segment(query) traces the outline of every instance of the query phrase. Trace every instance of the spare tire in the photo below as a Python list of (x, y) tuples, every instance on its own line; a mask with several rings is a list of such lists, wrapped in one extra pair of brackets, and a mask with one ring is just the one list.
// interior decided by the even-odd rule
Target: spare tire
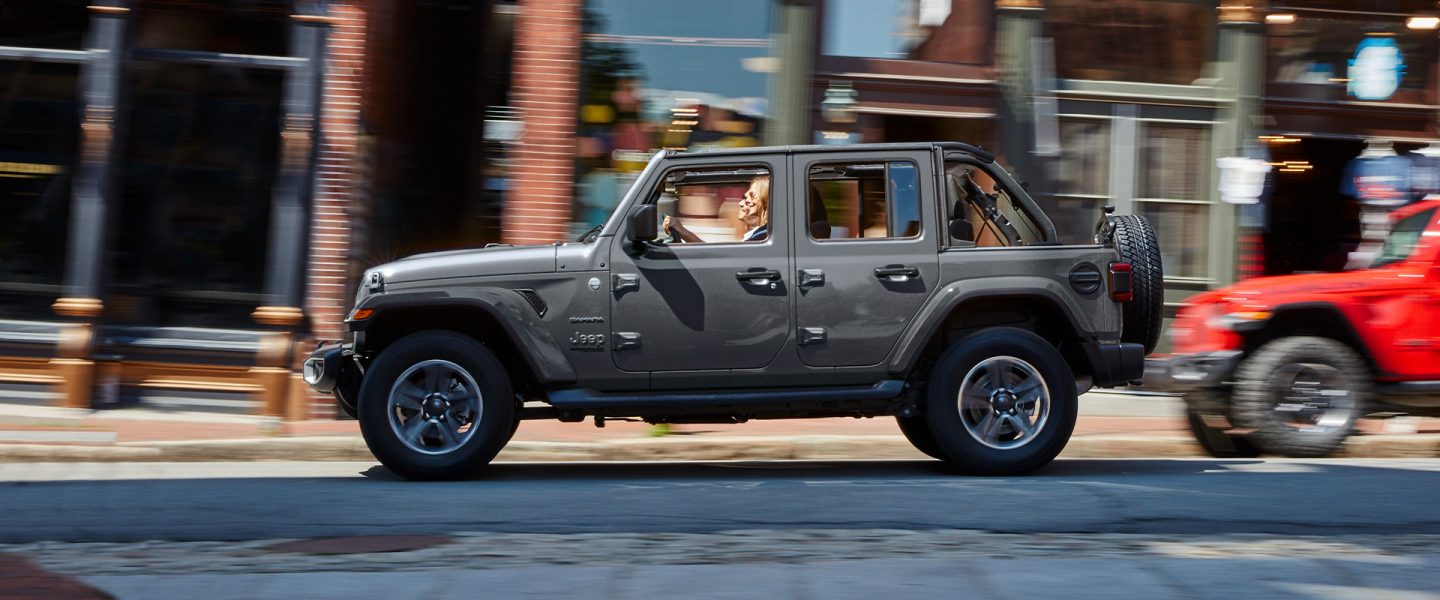
[(1122, 306), (1122, 342), (1143, 344), (1146, 354), (1153, 352), (1158, 342), (1161, 329), (1164, 295), (1162, 259), (1155, 229), (1146, 217), (1135, 215), (1122, 215), (1111, 218), (1113, 240), (1122, 261), (1129, 263), (1132, 268), (1132, 279), (1133, 299)]

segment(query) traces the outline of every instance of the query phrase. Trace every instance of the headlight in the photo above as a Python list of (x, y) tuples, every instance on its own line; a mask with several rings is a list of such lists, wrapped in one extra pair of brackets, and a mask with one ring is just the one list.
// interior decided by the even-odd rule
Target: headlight
[(306, 384), (313, 386), (320, 382), (324, 375), (324, 361), (320, 358), (311, 358), (305, 361), (303, 369), (303, 378)]
[(1262, 326), (1273, 314), (1268, 311), (1244, 311), (1226, 313), (1212, 319), (1209, 324), (1213, 327), (1233, 331), (1243, 331), (1256, 329)]

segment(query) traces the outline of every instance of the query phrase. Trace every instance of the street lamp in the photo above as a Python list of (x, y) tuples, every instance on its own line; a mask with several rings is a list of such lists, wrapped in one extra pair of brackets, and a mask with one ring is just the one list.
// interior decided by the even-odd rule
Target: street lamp
[(858, 105), (857, 94), (849, 82), (832, 81), (825, 92), (825, 98), (821, 101), (822, 116), (827, 123), (846, 124), (854, 123), (857, 119), (855, 107)]

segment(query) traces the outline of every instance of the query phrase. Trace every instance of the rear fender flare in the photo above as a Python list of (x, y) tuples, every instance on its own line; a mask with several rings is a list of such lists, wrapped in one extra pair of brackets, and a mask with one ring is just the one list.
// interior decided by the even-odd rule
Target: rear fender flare
[[(1084, 313), (1066, 295), (1074, 293), (1051, 279), (1027, 276), (989, 277), (988, 278), (954, 282), (937, 291), (921, 309), (899, 340), (896, 351), (887, 368), (892, 375), (903, 376), (915, 367), (924, 349), (939, 331), (946, 319), (961, 305), (972, 300), (998, 297), (1035, 299), (1057, 307), (1064, 317), (1067, 325), (1083, 339), (1088, 340), (1095, 336), (1082, 333), (1092, 329), (1081, 325), (1087, 321), (1076, 316)], [(1112, 336), (1118, 338), (1118, 331)]]

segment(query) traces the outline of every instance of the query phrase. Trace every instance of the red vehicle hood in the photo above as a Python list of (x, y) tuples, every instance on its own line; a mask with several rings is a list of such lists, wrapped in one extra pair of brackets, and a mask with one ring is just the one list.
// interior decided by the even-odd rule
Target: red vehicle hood
[(1302, 302), (1307, 298), (1319, 300), (1335, 296), (1351, 296), (1358, 293), (1370, 293), (1411, 289), (1421, 286), (1423, 274), (1413, 268), (1393, 267), (1345, 272), (1265, 277), (1245, 281), (1197, 295), (1188, 300), (1187, 304), (1203, 304), (1217, 302), (1225, 302), (1233, 304), (1257, 304), (1269, 308), (1281, 303)]
[(1383, 268), (1334, 273), (1324, 273), (1267, 277), (1248, 280), (1204, 294), (1218, 298), (1231, 297), (1262, 300), (1273, 300), (1280, 296), (1299, 295), (1311, 295), (1350, 294), (1362, 291), (1373, 291), (1416, 287), (1419, 283), (1414, 277), (1401, 277), (1401, 273), (1410, 273), (1412, 269), (1396, 268)]

